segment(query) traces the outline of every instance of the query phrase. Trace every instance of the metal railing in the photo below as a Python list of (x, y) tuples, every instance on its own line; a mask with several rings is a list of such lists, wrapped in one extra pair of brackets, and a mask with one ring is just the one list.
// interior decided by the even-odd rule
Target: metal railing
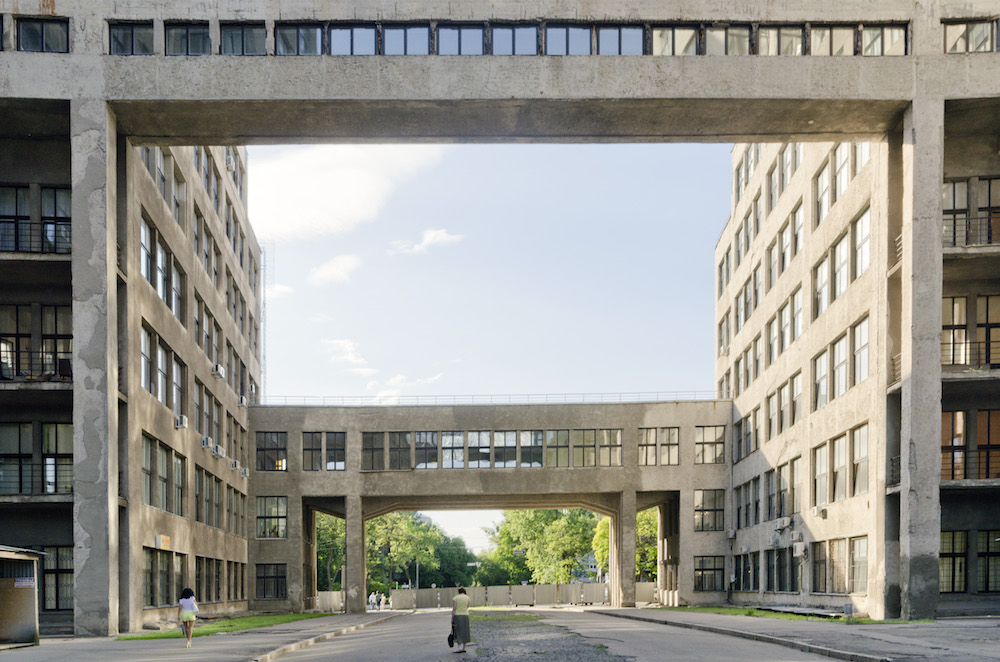
[(902, 369), (902, 363), (901, 354), (893, 355), (890, 360), (888, 382), (890, 386), (896, 384), (901, 381)]
[(633, 403), (684, 400), (716, 400), (714, 391), (674, 391), (670, 392), (637, 392), (610, 394), (604, 393), (488, 395), (422, 395), (413, 396), (393, 395), (371, 396), (269, 396), (256, 399), (262, 405), (305, 406), (333, 406), (350, 407), (373, 406), (420, 406), (443, 405), (487, 405)]
[(68, 352), (30, 351), (13, 351), (0, 354), (0, 381), (54, 381), (65, 382), (72, 381), (73, 376), (72, 363), (72, 354)]
[(942, 239), (944, 247), (980, 246), (1000, 244), (1000, 215), (963, 218), (944, 218), (942, 224)]
[(901, 482), (901, 456), (898, 455), (890, 458), (889, 469), (887, 477), (887, 486), (898, 486)]
[(903, 243), (902, 234), (898, 234), (894, 240), (892, 260), (890, 267), (894, 266), (901, 261), (903, 254)]
[(53, 458), (39, 463), (20, 458), (0, 458), (0, 496), (7, 495), (73, 494), (73, 469), (72, 460), (67, 458)]
[(71, 225), (69, 221), (47, 221), (39, 222), (6, 220), (0, 222), (0, 252), (11, 252), (53, 254), (69, 254), (71, 250)]
[(941, 343), (941, 366), (959, 366), (979, 368), (994, 366), (1000, 367), (1000, 341), (968, 341), (950, 342), (946, 341)]

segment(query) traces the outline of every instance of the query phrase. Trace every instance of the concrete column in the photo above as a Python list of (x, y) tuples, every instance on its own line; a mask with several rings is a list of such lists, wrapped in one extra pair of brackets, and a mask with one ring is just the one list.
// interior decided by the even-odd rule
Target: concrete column
[(902, 600), (902, 617), (910, 619), (933, 617), (938, 599), (938, 564), (940, 517), (940, 434), (941, 390), (940, 349), (942, 280), (941, 205), (940, 188), (943, 174), (944, 104), (942, 99), (918, 95), (903, 117), (902, 219), (901, 324), (901, 453), (900, 572)]
[(118, 632), (118, 555), (129, 551), (118, 549), (117, 349), (116, 260), (116, 118), (103, 100), (73, 100), (70, 109), (70, 139), (72, 158), (72, 288), (74, 329), (73, 356), (74, 503), (75, 631), (77, 635), (112, 635)]
[(667, 581), (667, 536), (669, 529), (667, 518), (667, 504), (661, 504), (657, 509), (657, 595), (661, 604), (667, 604), (666, 593), (668, 588)]
[(345, 498), (346, 556), (346, 571), (342, 585), (345, 593), (345, 609), (347, 613), (366, 613), (366, 562), (364, 524), (362, 512), (361, 496), (350, 495)]
[(635, 558), (636, 550), (635, 546), (636, 536), (636, 491), (623, 491), (620, 496), (620, 502), (618, 515), (615, 520), (615, 525), (611, 531), (611, 539), (615, 541), (614, 549), (617, 568), (613, 576), (617, 578), (618, 584), (617, 590), (612, 594), (612, 606), (623, 607), (635, 607), (635, 577), (636, 573)]

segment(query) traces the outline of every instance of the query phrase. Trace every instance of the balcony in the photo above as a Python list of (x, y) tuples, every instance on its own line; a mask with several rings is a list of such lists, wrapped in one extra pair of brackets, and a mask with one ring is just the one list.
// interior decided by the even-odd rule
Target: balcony
[(988, 246), (995, 245), (1000, 245), (1000, 216), (984, 216), (967, 218), (943, 218), (943, 234), (942, 238), (944, 247)]
[(30, 253), (39, 254), (69, 254), (71, 250), (71, 225), (69, 221), (53, 221), (33, 222), (20, 220), (16, 221), (5, 220), (0, 222), (0, 252)]
[(10, 457), (0, 458), (0, 496), (17, 495), (53, 495), (73, 493), (73, 470), (72, 457), (47, 458), (41, 463), (32, 462), (26, 458)]
[(72, 364), (72, 354), (68, 352), (59, 352), (43, 351), (39, 352), (19, 351), (13, 351), (7, 346), (0, 344), (0, 381), (29, 382), (71, 382), (73, 377)]
[(981, 341), (949, 342), (941, 342), (941, 366), (974, 369), (987, 369), (1000, 368), (1000, 341)]

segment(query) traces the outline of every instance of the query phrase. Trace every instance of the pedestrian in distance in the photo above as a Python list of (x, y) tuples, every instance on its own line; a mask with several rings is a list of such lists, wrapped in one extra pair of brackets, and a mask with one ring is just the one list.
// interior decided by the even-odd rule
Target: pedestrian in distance
[(453, 599), (452, 620), (454, 635), (454, 642), (462, 645), (459, 650), (453, 651), (456, 653), (465, 653), (467, 643), (471, 641), (469, 614), (469, 608), (471, 600), (464, 587), (458, 587), (458, 593)]
[(190, 649), (194, 625), (199, 609), (192, 588), (184, 588), (179, 599), (178, 612), (178, 617), (182, 625), (186, 639), (186, 647)]
[(379, 611), (382, 611), (386, 609), (388, 600), (386, 594), (382, 593), (380, 597)]
[(373, 590), (368, 597), (368, 605), (370, 611), (374, 611), (376, 607), (376, 594)]

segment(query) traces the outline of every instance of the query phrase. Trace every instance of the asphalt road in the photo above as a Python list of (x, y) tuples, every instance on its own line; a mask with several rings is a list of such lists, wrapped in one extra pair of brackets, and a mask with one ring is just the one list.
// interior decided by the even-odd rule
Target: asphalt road
[[(609, 655), (578, 655), (573, 659), (613, 660), (615, 655), (639, 662), (660, 662), (667, 660), (710, 662), (727, 659), (743, 662), (799, 662), (822, 661), (829, 662), (829, 658), (800, 652), (777, 646), (692, 630), (666, 627), (662, 625), (619, 619), (583, 612), (546, 608), (531, 610), (543, 617), (543, 622), (557, 627), (533, 639), (532, 644), (541, 659), (553, 659), (547, 654), (558, 654), (559, 639), (566, 629), (581, 635), (587, 643), (605, 646)], [(468, 656), (455, 655), (446, 645), (450, 613), (444, 610), (407, 615), (284, 655), (279, 660), (290, 662), (301, 662), (337, 659), (355, 662), (384, 662), (388, 661), (423, 662), (475, 658), (476, 644), (470, 645)], [(473, 639), (477, 636), (474, 622)]]

